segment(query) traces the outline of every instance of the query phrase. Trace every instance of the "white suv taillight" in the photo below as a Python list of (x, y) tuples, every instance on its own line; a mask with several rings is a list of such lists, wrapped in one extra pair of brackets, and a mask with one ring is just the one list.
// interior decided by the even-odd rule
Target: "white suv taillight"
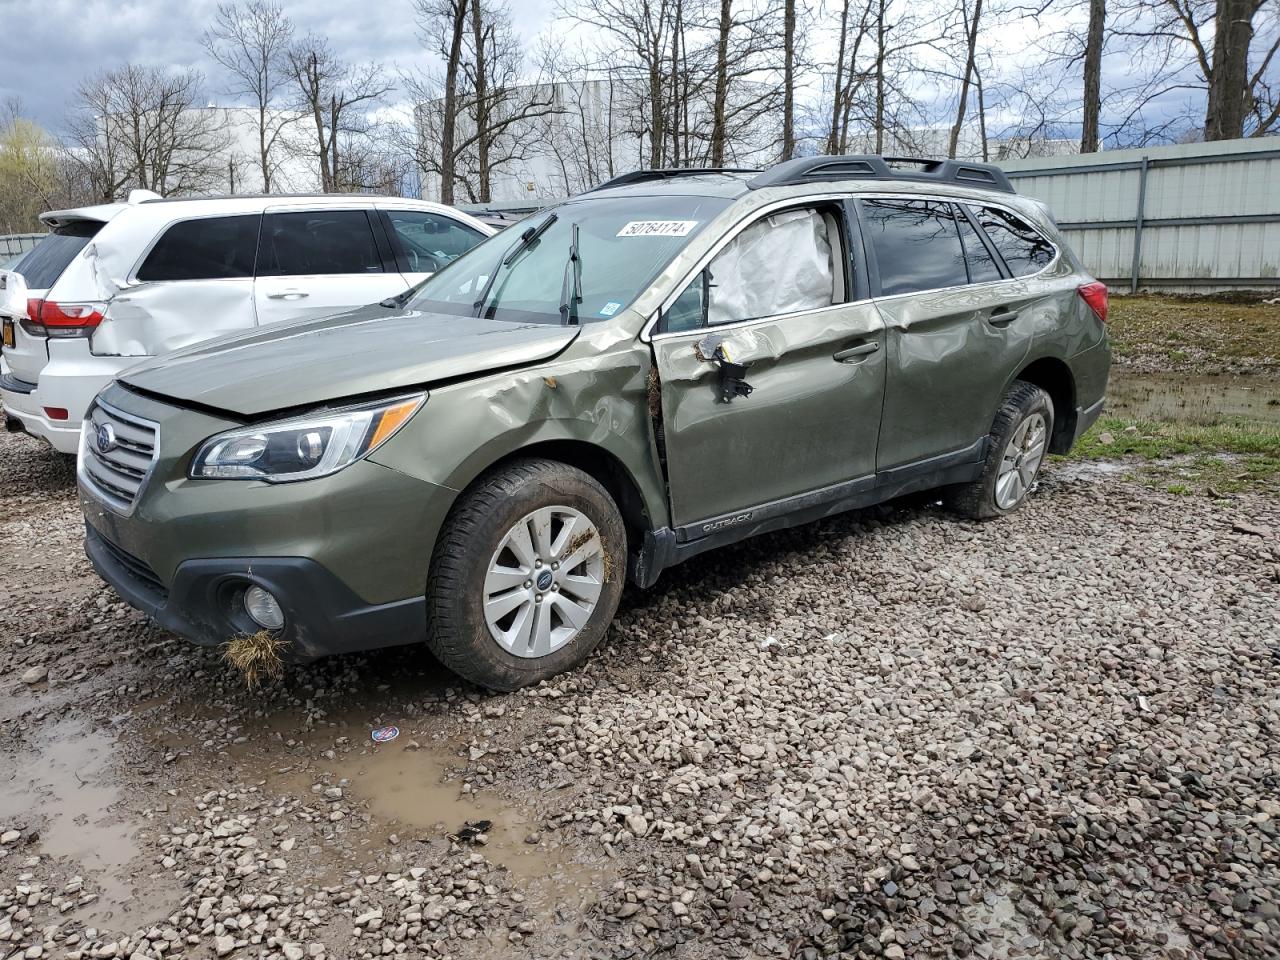
[(66, 338), (87, 337), (102, 321), (105, 304), (100, 302), (70, 303), (61, 303), (49, 300), (29, 300), (28, 305), (28, 315), (33, 324), (43, 328), (49, 337)]

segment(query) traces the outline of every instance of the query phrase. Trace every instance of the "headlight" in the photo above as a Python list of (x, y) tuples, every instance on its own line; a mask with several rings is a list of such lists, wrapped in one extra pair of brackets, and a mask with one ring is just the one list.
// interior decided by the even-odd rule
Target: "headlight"
[(190, 474), (193, 479), (247, 479), (284, 482), (317, 478), (337, 471), (374, 450), (393, 435), (423, 404), (427, 395), (419, 394), (412, 397), (224, 432), (207, 440), (196, 454)]

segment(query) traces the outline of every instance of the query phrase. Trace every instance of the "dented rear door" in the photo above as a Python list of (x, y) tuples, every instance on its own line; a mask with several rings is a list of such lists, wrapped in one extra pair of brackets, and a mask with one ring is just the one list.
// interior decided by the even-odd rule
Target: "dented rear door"
[(193, 217), (170, 224), (146, 253), (131, 280), (110, 298), (102, 321), (92, 335), (92, 353), (102, 356), (154, 356), (255, 325), (253, 265), (262, 215), (242, 215)]

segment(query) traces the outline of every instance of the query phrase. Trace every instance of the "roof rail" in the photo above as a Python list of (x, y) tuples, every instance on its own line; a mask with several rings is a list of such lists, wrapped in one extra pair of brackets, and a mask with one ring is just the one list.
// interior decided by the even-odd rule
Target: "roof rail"
[(855, 179), (877, 179), (951, 183), (1012, 193), (1017, 193), (1004, 172), (995, 165), (948, 159), (944, 160), (870, 155), (826, 156), (797, 158), (777, 164), (749, 181), (748, 188), (755, 189), (820, 181)]
[(652, 181), (711, 174), (749, 173), (760, 174), (760, 168), (708, 167), (706, 168), (667, 168), (631, 171), (614, 177), (593, 188), (589, 192)]

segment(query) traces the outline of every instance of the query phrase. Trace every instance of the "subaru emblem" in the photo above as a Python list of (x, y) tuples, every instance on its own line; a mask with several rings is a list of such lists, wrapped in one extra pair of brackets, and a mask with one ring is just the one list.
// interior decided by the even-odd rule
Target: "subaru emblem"
[(98, 424), (96, 431), (96, 446), (99, 453), (105, 454), (116, 448), (117, 444), (117, 439), (113, 426), (109, 423)]

